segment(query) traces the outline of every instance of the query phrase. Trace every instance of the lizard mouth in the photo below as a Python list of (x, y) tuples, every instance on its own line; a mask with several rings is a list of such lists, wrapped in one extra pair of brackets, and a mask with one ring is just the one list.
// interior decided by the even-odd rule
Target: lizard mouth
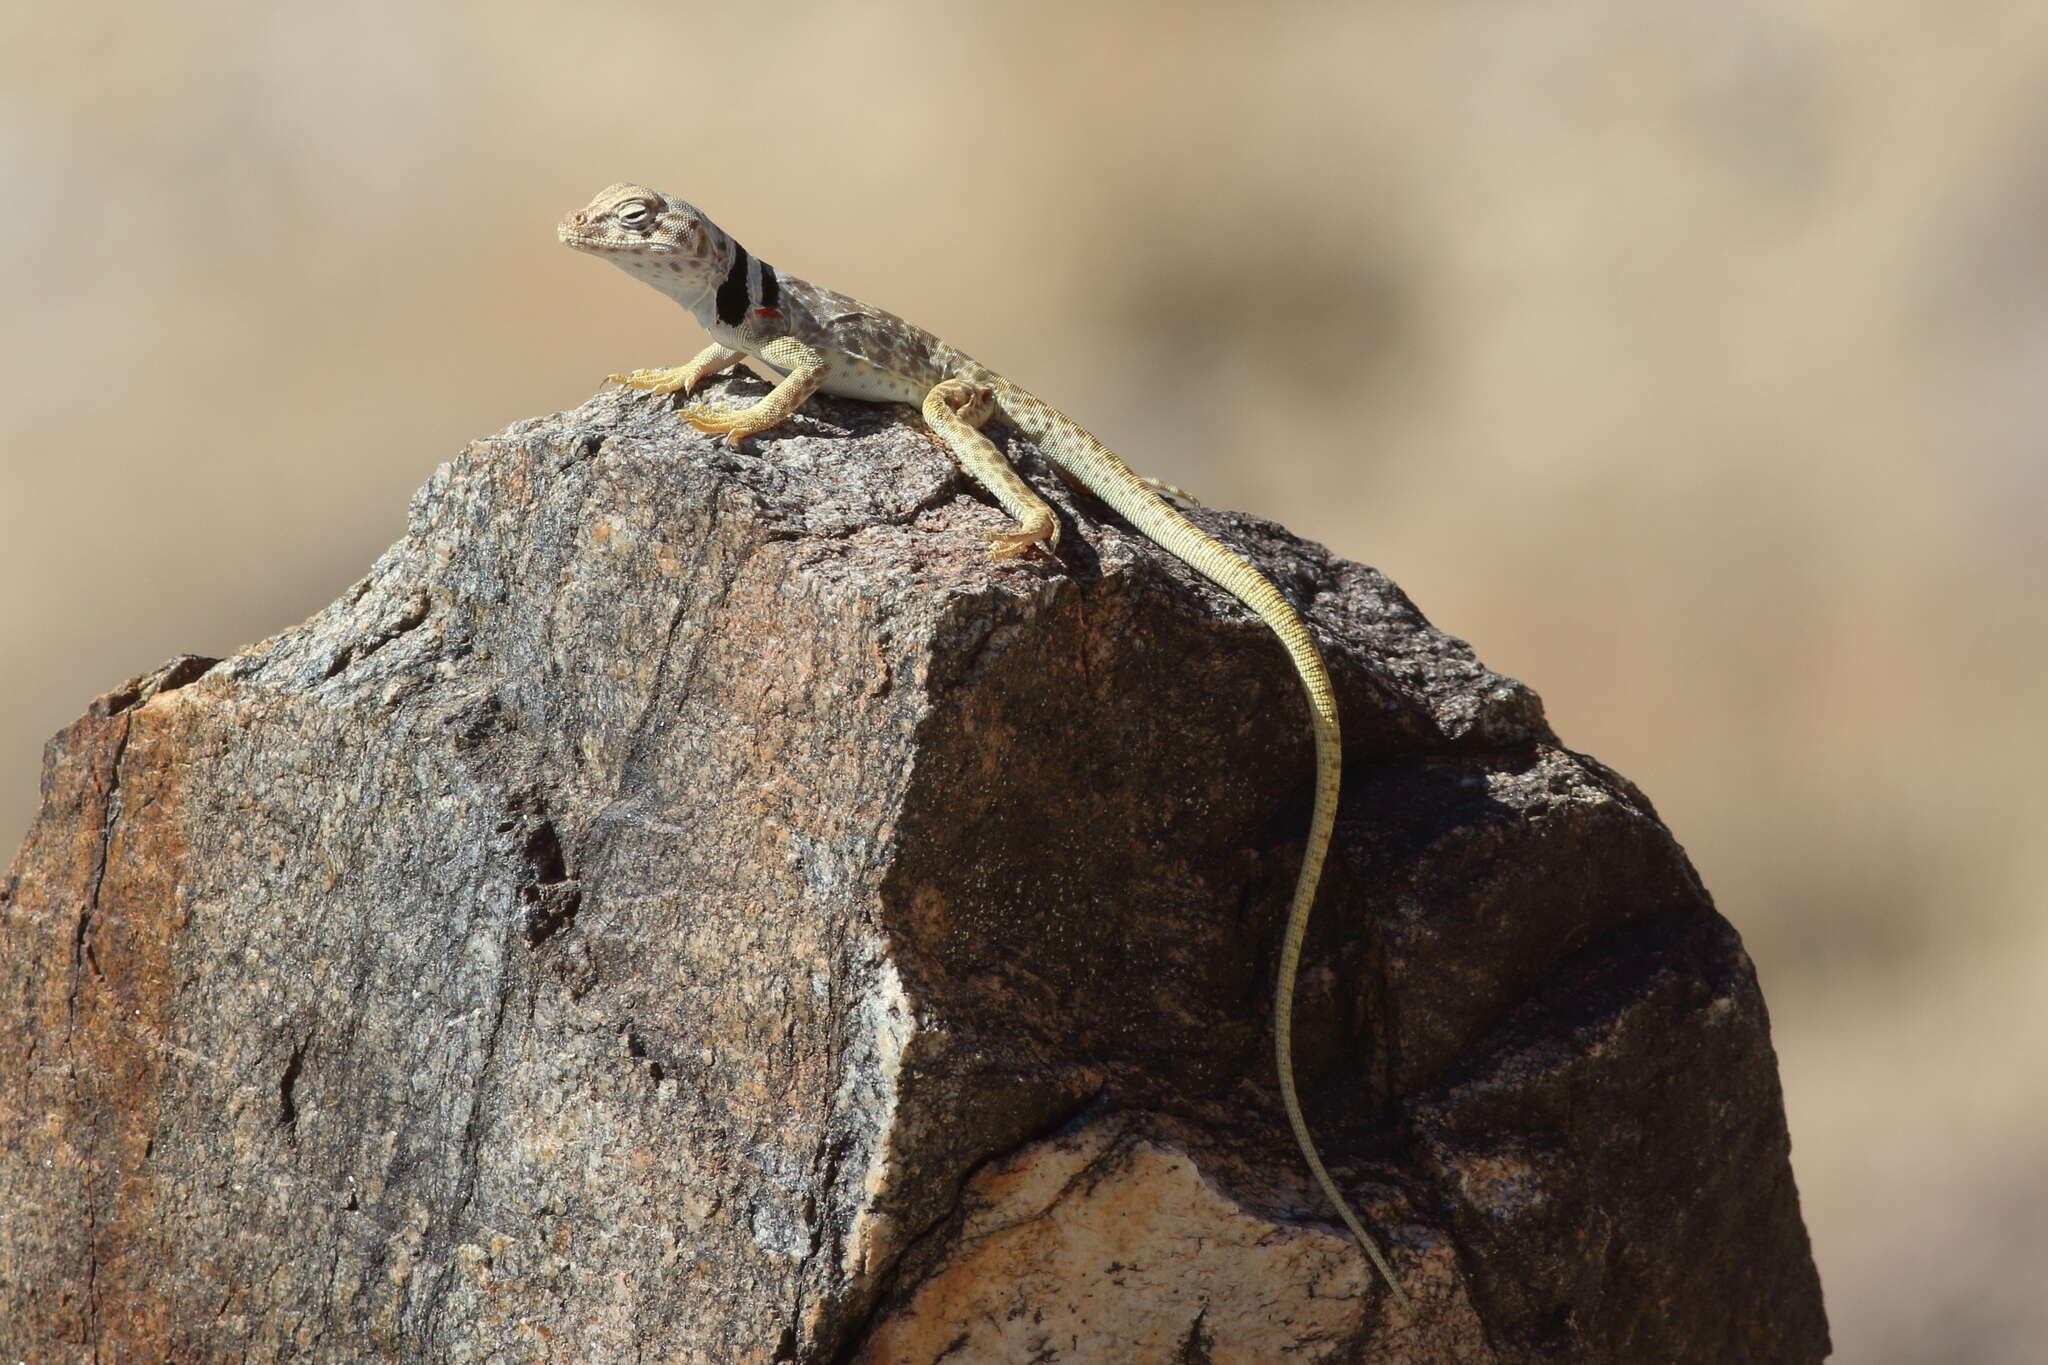
[(617, 250), (621, 248), (602, 237), (583, 233), (573, 229), (566, 224), (560, 224), (557, 230), (558, 240), (573, 248), (592, 251)]
[(674, 250), (671, 246), (639, 240), (621, 240), (601, 234), (586, 233), (574, 229), (565, 223), (557, 226), (558, 240), (572, 248), (592, 253), (650, 256), (667, 256)]

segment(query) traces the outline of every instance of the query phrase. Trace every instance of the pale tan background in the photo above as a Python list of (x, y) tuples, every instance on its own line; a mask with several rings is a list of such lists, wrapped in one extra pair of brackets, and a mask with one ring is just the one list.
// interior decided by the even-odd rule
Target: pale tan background
[[(468, 438), (582, 399), (608, 369), (680, 362), (700, 344), (685, 317), (631, 280), (554, 244), (552, 222), (609, 180), (637, 177), (696, 199), (768, 260), (913, 316), (1062, 403), (1147, 471), (1284, 522), (1393, 573), (1434, 619), (1540, 690), (1562, 735), (1633, 776), (1654, 796), (1755, 954), (1775, 1019), (1802, 1189), (1843, 1361), (2041, 1361), (2048, 1353), (2048, 1139), (2042, 667), (2048, 365), (2048, 6), (2026, 0), (1557, 0), (1553, 3), (1205, 3), (327, 4), (8, 5), (0, 30), (1, 639), (0, 843), (27, 826), (40, 742), (102, 689), (178, 650), (224, 654), (322, 606), (399, 533), (408, 493)], [(1252, 372), (1299, 401), (1259, 410), (1239, 395)]]

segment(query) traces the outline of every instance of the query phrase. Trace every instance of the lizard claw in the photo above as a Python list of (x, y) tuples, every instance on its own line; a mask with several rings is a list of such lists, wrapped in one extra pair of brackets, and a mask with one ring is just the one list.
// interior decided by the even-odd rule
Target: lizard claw
[(727, 446), (738, 446), (742, 440), (766, 429), (750, 421), (748, 411), (721, 411), (700, 403), (694, 403), (681, 410), (681, 415), (686, 422), (698, 431), (714, 435), (724, 435)]
[(617, 383), (627, 387), (655, 394), (666, 394), (687, 391), (689, 384), (688, 366), (668, 369), (641, 369), (623, 374), (607, 375), (608, 382)]
[(1043, 546), (1048, 556), (1056, 549), (1058, 538), (1058, 524), (1049, 520), (1047, 524), (1020, 525), (1013, 530), (991, 534), (988, 542), (991, 555), (996, 558), (1008, 559), (1022, 557), (1035, 546)]

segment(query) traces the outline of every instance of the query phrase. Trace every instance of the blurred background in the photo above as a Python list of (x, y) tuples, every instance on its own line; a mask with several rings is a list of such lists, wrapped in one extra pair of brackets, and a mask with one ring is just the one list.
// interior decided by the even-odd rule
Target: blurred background
[[(1061, 404), (1147, 472), (1276, 519), (1392, 574), (1435, 621), (1541, 692), (1566, 742), (1611, 762), (1650, 792), (1752, 950), (1775, 1019), (1800, 1185), (1842, 1361), (2037, 1361), (2048, 1333), (2048, 956), (2043, 591), (2048, 573), (2048, 7), (2028, 0), (1632, 0), (990, 4), (328, 3), (7, 7), (0, 21), (0, 474), (0, 841), (10, 849), (32, 816), (40, 743), (102, 690), (180, 650), (224, 655), (324, 606), (401, 533), (407, 495), (466, 440), (583, 399), (609, 370), (679, 363), (701, 344), (687, 318), (639, 284), (555, 244), (553, 222), (611, 180), (638, 179), (695, 199), (764, 258), (912, 317)], [(1252, 376), (1300, 401), (1260, 409), (1241, 396)]]

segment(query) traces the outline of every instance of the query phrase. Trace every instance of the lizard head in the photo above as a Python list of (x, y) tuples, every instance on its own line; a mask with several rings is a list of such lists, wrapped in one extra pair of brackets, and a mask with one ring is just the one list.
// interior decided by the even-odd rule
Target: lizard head
[(727, 263), (724, 235), (695, 206), (660, 191), (622, 182), (602, 190), (587, 206), (564, 217), (558, 225), (558, 239), (575, 249), (604, 257), (687, 304), (716, 285)]

